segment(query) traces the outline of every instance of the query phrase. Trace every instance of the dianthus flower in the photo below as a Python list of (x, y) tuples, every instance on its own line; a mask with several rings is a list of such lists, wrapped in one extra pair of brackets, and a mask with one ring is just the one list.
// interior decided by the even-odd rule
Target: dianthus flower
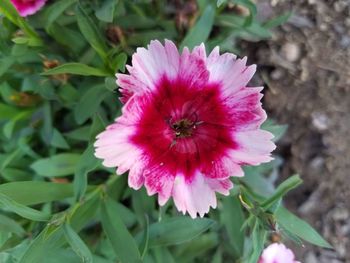
[(290, 249), (286, 248), (284, 244), (272, 243), (274, 244), (269, 245), (263, 252), (258, 262), (259, 263), (300, 263), (299, 261), (295, 261), (295, 258), (293, 253)]
[(275, 147), (270, 133), (259, 128), (267, 117), (260, 103), (262, 87), (247, 88), (247, 84), (255, 72), (256, 65), (246, 66), (246, 58), (237, 60), (235, 55), (227, 53), (220, 55), (218, 46), (207, 57), (204, 44), (194, 48), (192, 52), (185, 47), (181, 55), (172, 41), (166, 40), (164, 46), (158, 41), (152, 41), (147, 49), (139, 47), (132, 57), (132, 66), (127, 66), (129, 74), (117, 74), (117, 80), (122, 96), (121, 101), (125, 104), (122, 109), (122, 115), (111, 125), (97, 137), (95, 155), (103, 160), (103, 165), (110, 167), (118, 166), (117, 173), (121, 174), (129, 170), (128, 182), (130, 187), (137, 189), (144, 185), (149, 195), (158, 194), (158, 203), (163, 206), (171, 196), (178, 210), (184, 213), (188, 212), (193, 219), (198, 214), (202, 217), (211, 207), (215, 208), (217, 204), (215, 191), (227, 196), (233, 186), (229, 176), (243, 176), (242, 165), (257, 165), (271, 160), (270, 153)]
[(47, 0), (10, 0), (17, 10), (19, 14), (23, 17), (34, 14), (35, 13), (41, 9), (45, 4)]

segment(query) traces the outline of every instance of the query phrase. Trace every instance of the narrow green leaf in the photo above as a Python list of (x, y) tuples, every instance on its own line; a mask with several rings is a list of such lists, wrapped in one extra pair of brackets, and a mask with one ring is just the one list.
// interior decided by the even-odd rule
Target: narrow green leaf
[(96, 27), (96, 23), (92, 21), (90, 17), (84, 9), (80, 3), (77, 5), (76, 14), (77, 20), (79, 28), (81, 32), (85, 38), (95, 50), (103, 60), (104, 61), (106, 61), (107, 55), (107, 47), (99, 29)]
[(19, 110), (17, 108), (1, 103), (0, 104), (0, 121), (7, 120), (11, 119), (19, 113)]
[(40, 211), (31, 208), (18, 203), (4, 194), (0, 194), (0, 207), (1, 207), (17, 214), (25, 218), (35, 221), (47, 221), (50, 217), (50, 215)]
[(256, 18), (257, 10), (256, 5), (252, 2), (249, 0), (234, 0), (234, 2), (243, 6), (247, 8), (248, 8), (249, 12), (249, 16), (247, 17), (245, 22), (244, 25), (246, 27), (251, 25), (254, 19), (255, 16)]
[(127, 55), (125, 53), (121, 53), (116, 56), (112, 58), (112, 67), (115, 72), (120, 71), (124, 72), (125, 68), (125, 65), (127, 61)]
[(44, 13), (43, 15), (46, 19), (46, 25), (45, 25), (47, 28), (50, 27), (53, 22), (69, 7), (76, 2), (78, 1), (76, 0), (59, 0), (61, 1), (56, 1), (48, 6), (48, 7), (44, 9)]
[(144, 232), (144, 237), (143, 235), (142, 241), (140, 247), (140, 251), (142, 251), (141, 256), (142, 260), (144, 258), (146, 254), (148, 249), (149, 239), (149, 219), (147, 215), (146, 218), (146, 228)]
[(107, 236), (110, 241), (115, 252), (117, 256), (122, 263), (126, 263), (141, 262), (141, 257), (135, 241), (134, 239), (128, 231), (125, 225), (122, 221), (117, 211), (112, 208), (116, 205), (113, 200), (107, 197), (102, 203), (101, 212), (101, 219), (103, 228)]
[[(5, 57), (0, 59), (0, 78), (3, 74), (7, 73), (8, 69), (12, 67), (11, 66), (15, 63), (15, 58), (11, 56), (7, 57)], [(0, 111), (1, 113), (1, 109)]]
[(32, 205), (64, 199), (65, 198), (73, 196), (73, 188), (71, 184), (62, 184), (45, 182), (31, 181), (26, 181), (22, 182), (13, 182), (0, 185), (0, 193), (7, 196), (17, 202), (24, 205)]
[(65, 237), (67, 241), (75, 252), (81, 259), (83, 263), (92, 263), (93, 261), (92, 255), (88, 247), (87, 246), (79, 236), (72, 228), (69, 224), (65, 223), (63, 226), (63, 230)]
[(98, 160), (94, 155), (94, 149), (93, 145), (89, 145), (80, 158), (75, 169), (74, 184), (74, 188), (75, 198), (76, 200), (80, 200), (84, 195), (86, 191), (87, 187), (87, 173), (93, 170), (99, 165), (99, 161)]
[[(182, 243), (187, 242), (198, 236), (202, 233), (207, 230), (214, 225), (214, 221), (210, 219), (206, 218), (191, 219), (191, 218), (183, 216), (184, 217), (176, 217), (161, 221), (150, 225), (149, 232), (149, 247), (166, 246), (178, 244)], [(136, 236), (139, 241), (144, 234), (144, 233), (142, 232)]]
[(282, 198), (286, 193), (300, 185), (302, 182), (301, 177), (300, 179), (299, 175), (295, 175), (291, 177), (290, 177), (279, 185), (275, 191), (275, 193), (269, 198), (262, 203), (261, 206), (265, 211), (267, 210)]
[(103, 120), (99, 114), (95, 114), (93, 118), (92, 123), (90, 127), (89, 134), (89, 143), (92, 144), (94, 143), (97, 135), (105, 129), (106, 125)]
[(216, 247), (220, 244), (219, 241), (217, 233), (213, 232), (211, 232), (203, 234), (190, 242), (177, 246), (177, 255), (176, 259), (177, 259), (181, 262), (193, 262), (198, 258), (202, 258), (206, 256), (208, 251), (210, 251), (214, 248)]
[(187, 46), (187, 47), (191, 49), (195, 46), (201, 43), (206, 41), (209, 36), (210, 33), (214, 23), (215, 12), (215, 8), (211, 5), (208, 5), (205, 9), (202, 15), (198, 21), (193, 28), (191, 28), (188, 34), (187, 34), (180, 47), (180, 49), (182, 49)]
[(87, 119), (91, 117), (97, 112), (98, 108), (104, 99), (109, 93), (104, 87), (104, 85), (98, 85), (91, 88), (86, 92), (84, 94), (79, 101), (75, 107), (73, 112), (74, 114), (75, 120), (76, 120), (78, 124), (80, 124), (84, 123)]
[(217, 7), (219, 7), (227, 2), (227, 0), (217, 0)]
[[(26, 263), (47, 262), (47, 255), (55, 255), (58, 248), (64, 244), (64, 234), (62, 225), (58, 222), (53, 221), (48, 224), (45, 228), (35, 239), (26, 250), (24, 254), (21, 258), (19, 263)], [(93, 192), (85, 201), (81, 203), (79, 207), (73, 213), (70, 218), (71, 225), (74, 230), (78, 232), (95, 216), (96, 212), (99, 207), (99, 192)], [(75, 263), (76, 261), (72, 261)]]
[(119, 0), (105, 0), (100, 8), (96, 10), (95, 14), (98, 19), (102, 21), (110, 23), (113, 22), (114, 13), (116, 5), (118, 4)]
[(32, 179), (32, 174), (26, 171), (27, 170), (16, 169), (18, 168), (13, 168), (7, 167), (9, 168), (2, 169), (0, 172), (1, 176), (7, 181), (11, 182), (20, 181), (24, 181)]
[(27, 23), (25, 19), (20, 16), (15, 8), (12, 3), (8, 0), (1, 0), (0, 3), (0, 13), (4, 14), (10, 21), (19, 27), (24, 31), (27, 36), (37, 40), (38, 42), (42, 44), (38, 34), (37, 34), (31, 26)]
[(229, 196), (223, 200), (223, 208), (221, 214), (221, 220), (225, 227), (230, 241), (230, 244), (233, 249), (234, 254), (239, 258), (242, 256), (244, 247), (244, 231), (241, 229), (245, 219), (243, 212), (242, 207), (237, 197), (233, 197)]
[(267, 235), (267, 231), (263, 228), (260, 225), (258, 219), (256, 219), (253, 229), (252, 233), (252, 237), (253, 245), (250, 257), (248, 263), (254, 263), (258, 262), (258, 260), (263, 250)]
[(277, 124), (273, 121), (269, 119), (262, 124), (261, 129), (266, 130), (270, 132), (274, 135), (273, 141), (275, 142), (282, 138), (286, 131), (287, 131), (288, 125), (281, 125)]
[(81, 141), (89, 141), (90, 135), (89, 136), (90, 131), (90, 127), (88, 126), (80, 126), (80, 127), (74, 130), (70, 131), (66, 133), (65, 134), (66, 137), (70, 139)]
[(15, 234), (20, 237), (21, 237), (25, 234), (25, 230), (22, 227), (22, 226), (12, 219), (4, 215), (0, 214), (0, 232), (3, 231), (7, 231)]
[(109, 91), (113, 92), (115, 91), (117, 87), (116, 82), (114, 77), (108, 77), (106, 78), (105, 79), (105, 86)]
[(286, 209), (281, 206), (278, 209), (275, 214), (278, 224), (282, 225), (282, 227), (286, 229), (290, 232), (297, 235), (302, 239), (308, 242), (318, 246), (328, 248), (332, 248), (332, 246), (314, 229), (306, 222), (294, 215)]
[(46, 28), (47, 33), (58, 43), (62, 45), (71, 50), (75, 54), (79, 54), (82, 50), (87, 44), (81, 33), (77, 30), (66, 26), (63, 26), (55, 22), (56, 23), (52, 23), (50, 27)]
[(51, 141), (51, 145), (58, 148), (64, 149), (68, 149), (70, 148), (67, 142), (63, 136), (57, 129), (53, 129), (53, 133)]
[(263, 27), (269, 29), (280, 26), (281, 25), (287, 22), (293, 13), (291, 12), (293, 11), (287, 11), (281, 15), (271, 19), (267, 21), (263, 24)]
[(79, 154), (67, 153), (63, 153), (54, 156), (36, 161), (30, 166), (37, 174), (42, 176), (49, 177), (65, 176), (69, 175), (74, 174), (75, 168), (78, 162), (79, 162), (80, 156)]
[(20, 257), (19, 263), (28, 263), (41, 262), (45, 262), (47, 256), (51, 251), (55, 250), (59, 246), (58, 244), (63, 237), (63, 231), (61, 226), (51, 225), (47, 225), (44, 230), (40, 233), (28, 247), (21, 258)]
[(87, 76), (110, 76), (111, 74), (101, 69), (92, 67), (81, 63), (77, 63), (73, 62), (74, 63), (67, 63), (48, 70), (40, 74), (43, 75), (48, 75), (67, 74), (71, 74)]

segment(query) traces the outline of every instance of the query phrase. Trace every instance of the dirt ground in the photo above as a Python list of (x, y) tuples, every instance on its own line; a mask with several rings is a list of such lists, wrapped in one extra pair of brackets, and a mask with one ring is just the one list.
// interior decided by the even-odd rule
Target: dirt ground
[(289, 194), (286, 201), (288, 206), (318, 229), (329, 242), (334, 246), (335, 250), (321, 249), (308, 245), (304, 248), (295, 248), (299, 260), (305, 263), (327, 263), (350, 262), (350, 113), (350, 0), (327, 1), (323, 0), (280, 0), (264, 1), (257, 1), (262, 18), (293, 9), (293, 15), (287, 24), (276, 30), (272, 40), (251, 44), (250, 42), (242, 45), (257, 62), (261, 78), (267, 88), (265, 92), (264, 104), (271, 116), (281, 123), (290, 125), (287, 134), (279, 144), (277, 153), (283, 156), (285, 162), (281, 171), (282, 179), (297, 172), (304, 180), (303, 186)]

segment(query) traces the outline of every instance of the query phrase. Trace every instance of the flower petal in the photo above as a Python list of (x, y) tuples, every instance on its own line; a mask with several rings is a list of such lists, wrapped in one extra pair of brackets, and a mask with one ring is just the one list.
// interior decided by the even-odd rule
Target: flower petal
[(259, 263), (301, 263), (297, 261), (295, 261), (295, 257), (293, 252), (284, 245), (284, 244), (273, 243), (267, 247), (263, 252), (258, 262)]
[(219, 50), (216, 47), (209, 56), (207, 62), (207, 67), (210, 73), (209, 82), (212, 83), (221, 83), (224, 94), (227, 96), (231, 95), (235, 92), (240, 88), (245, 87), (254, 74), (256, 70), (256, 65), (246, 66), (247, 57), (245, 57), (242, 59), (236, 59), (235, 55), (228, 53), (221, 55), (218, 54)]
[(11, 0), (12, 4), (14, 5), (18, 12), (22, 17), (26, 17), (27, 16), (32, 15), (41, 9), (45, 4), (47, 0), (34, 0), (30, 1), (22, 0)]
[(263, 96), (261, 93), (263, 87), (257, 87), (253, 88), (243, 87), (237, 91), (234, 95), (226, 97), (223, 102), (229, 111), (231, 122), (233, 129), (237, 131), (254, 130), (258, 129), (261, 125), (266, 119), (266, 114), (261, 105), (260, 101)]
[(141, 93), (145, 91), (150, 91), (155, 89), (160, 78), (165, 76), (172, 81), (177, 76), (180, 64), (180, 55), (175, 45), (171, 41), (165, 40), (165, 44), (164, 46), (157, 40), (151, 42), (147, 49), (143, 48), (138, 48), (136, 53), (132, 56), (132, 66), (127, 66), (130, 75), (124, 74), (116, 74), (117, 79), (117, 83), (123, 96), (122, 102), (124, 103), (135, 93)]
[(207, 182), (203, 175), (197, 173), (194, 177), (192, 181), (186, 180), (184, 176), (179, 173), (176, 177), (174, 183), (172, 195), (173, 195), (174, 202), (178, 210), (185, 214), (187, 211), (192, 218), (196, 218), (197, 212), (203, 218), (204, 214), (209, 212), (210, 207), (216, 208), (217, 203), (216, 200), (215, 192)]
[(276, 148), (275, 144), (271, 140), (274, 136), (269, 132), (260, 129), (258, 130), (245, 131), (239, 132), (235, 132), (234, 135), (235, 140), (239, 145), (238, 149), (233, 150), (231, 156), (240, 164), (259, 165), (259, 164), (271, 161), (273, 159), (270, 155), (272, 151)]

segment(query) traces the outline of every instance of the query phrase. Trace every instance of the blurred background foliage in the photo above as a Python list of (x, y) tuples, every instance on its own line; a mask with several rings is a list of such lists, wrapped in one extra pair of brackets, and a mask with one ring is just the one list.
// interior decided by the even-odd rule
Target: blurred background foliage
[[(286, 13), (267, 21), (258, 21), (255, 3), (248, 0), (200, 0), (196, 1), (126, 0), (61, 0), (49, 1), (39, 13), (26, 19), (19, 16), (8, 0), (1, 0), (0, 7), (0, 262), (8, 263), (17, 262), (23, 263), (88, 262), (106, 263), (111, 262), (256, 262), (266, 242), (289, 238), (300, 244), (305, 241), (324, 247), (330, 246), (312, 227), (292, 214), (281, 205), (281, 197), (302, 182), (298, 176), (293, 176), (275, 188), (276, 172), (282, 161), (277, 155), (273, 162), (257, 167), (245, 167), (246, 177), (234, 180), (235, 186), (229, 197), (219, 197), (218, 209), (210, 211), (207, 217), (193, 220), (178, 213), (171, 202), (160, 208), (154, 196), (148, 197), (145, 190), (135, 191), (127, 187), (127, 176), (116, 176), (114, 169), (106, 169), (93, 155), (94, 137), (120, 113), (121, 105), (114, 75), (118, 71), (123, 71), (136, 47), (145, 46), (153, 39), (172, 39), (180, 48), (191, 47), (205, 41), (208, 51), (219, 44), (221, 51), (241, 53), (236, 43), (240, 40), (257, 41), (272, 37), (271, 29), (286, 21), (290, 14)], [(287, 127), (268, 120), (263, 127), (275, 134), (276, 140), (282, 136)]]

